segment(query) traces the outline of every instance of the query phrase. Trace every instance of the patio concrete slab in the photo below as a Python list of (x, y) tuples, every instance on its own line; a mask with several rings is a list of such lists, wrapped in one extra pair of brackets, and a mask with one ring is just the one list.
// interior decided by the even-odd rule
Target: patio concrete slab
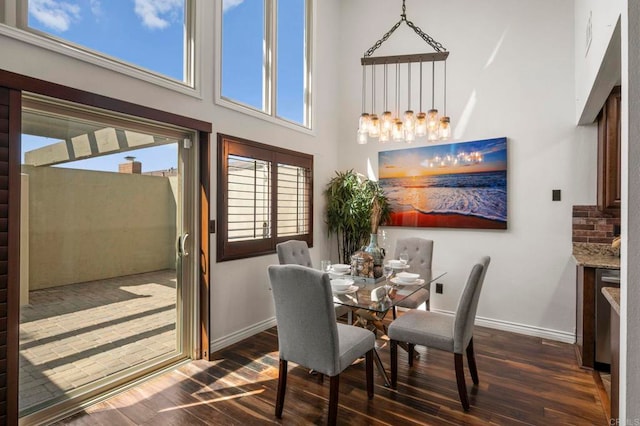
[(176, 273), (172, 270), (160, 271), (63, 286), (30, 292), (28, 305), (23, 306), (21, 310), (20, 343), (19, 408), (21, 412), (30, 411), (48, 402), (62, 398), (66, 393), (86, 384), (176, 350)]

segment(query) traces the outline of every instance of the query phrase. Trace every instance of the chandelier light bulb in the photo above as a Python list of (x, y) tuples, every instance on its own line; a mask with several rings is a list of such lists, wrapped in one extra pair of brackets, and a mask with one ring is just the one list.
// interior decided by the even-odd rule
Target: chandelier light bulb
[(362, 113), (359, 120), (359, 131), (365, 132), (369, 132), (370, 117), (368, 113)]
[(407, 143), (411, 143), (415, 141), (416, 136), (414, 131), (406, 128), (406, 125), (405, 128), (405, 140)]
[(386, 131), (381, 128), (379, 140), (382, 144), (383, 143), (389, 142), (390, 138), (390, 135), (391, 131)]
[(392, 131), (392, 135), (393, 141), (400, 142), (404, 140), (404, 127), (402, 122), (399, 118), (394, 121), (394, 125)]
[(357, 132), (357, 143), (361, 145), (367, 144), (368, 140), (368, 133), (367, 131), (363, 131), (359, 129)]
[(439, 127), (440, 123), (437, 109), (430, 109), (427, 114), (426, 124), (427, 128), (427, 140), (432, 141), (438, 140), (440, 136), (439, 133)]
[(384, 132), (390, 133), (392, 129), (394, 122), (392, 113), (389, 111), (385, 111), (381, 116), (381, 133)]
[(424, 112), (420, 112), (416, 115), (415, 132), (416, 137), (422, 137), (426, 135), (427, 133), (426, 115)]
[(445, 140), (449, 139), (451, 136), (451, 132), (450, 117), (446, 116), (443, 116), (440, 120), (439, 135), (440, 139)]
[(376, 138), (380, 137), (380, 121), (376, 114), (371, 114), (369, 120), (369, 129), (368, 131), (369, 137)]
[(427, 131), (429, 132), (438, 131), (439, 123), (439, 119), (438, 110), (436, 109), (430, 109), (427, 114), (426, 121)]
[(415, 122), (416, 124), (414, 112), (411, 110), (406, 110), (404, 114), (404, 122), (405, 132), (409, 131), (413, 133), (415, 129)]

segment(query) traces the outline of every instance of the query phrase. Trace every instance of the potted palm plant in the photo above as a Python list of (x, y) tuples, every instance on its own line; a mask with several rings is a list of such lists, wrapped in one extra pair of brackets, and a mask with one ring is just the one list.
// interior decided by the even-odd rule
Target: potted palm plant
[[(344, 172), (339, 172), (330, 180), (325, 189), (326, 203), (326, 220), (329, 236), (336, 235), (338, 252), (342, 262), (348, 264), (352, 254), (367, 245), (377, 247), (377, 233), (379, 225), (389, 218), (390, 210), (388, 200), (378, 183), (368, 179), (352, 170)], [(369, 252), (374, 256), (374, 262), (382, 263), (381, 252), (379, 248), (376, 253)]]

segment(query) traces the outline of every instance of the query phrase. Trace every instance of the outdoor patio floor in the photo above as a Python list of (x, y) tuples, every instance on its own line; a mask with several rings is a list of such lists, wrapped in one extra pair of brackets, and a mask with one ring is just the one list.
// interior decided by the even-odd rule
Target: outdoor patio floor
[(21, 307), (20, 344), (19, 398), (19, 412), (29, 411), (44, 402), (63, 397), (67, 392), (130, 367), (174, 351), (176, 347), (176, 274), (174, 270), (160, 271), (76, 284), (29, 292), (29, 304)]

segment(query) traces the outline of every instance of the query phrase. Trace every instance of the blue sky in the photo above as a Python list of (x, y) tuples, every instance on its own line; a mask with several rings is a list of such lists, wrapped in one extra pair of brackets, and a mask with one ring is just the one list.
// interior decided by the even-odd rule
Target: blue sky
[[(162, 74), (183, 82), (184, 34), (184, 0), (29, 0), (28, 22), (30, 27)], [(264, 0), (224, 0), (223, 50), (225, 59), (222, 72), (224, 95), (262, 109), (262, 65)], [(302, 65), (304, 52), (304, 0), (278, 0), (278, 11), (280, 22), (278, 26), (278, 66), (277, 115), (293, 121), (303, 122), (303, 99), (304, 77)], [(63, 166), (117, 172), (117, 165), (128, 155), (135, 155), (143, 164), (143, 171), (161, 170), (177, 166), (177, 149), (175, 145), (170, 156), (167, 148), (141, 150), (70, 163)], [(25, 135), (23, 139), (23, 152), (47, 144), (53, 141)]]
[(183, 0), (29, 0), (29, 26), (115, 57), (158, 72), (183, 81), (183, 62), (184, 50), (183, 27)]

